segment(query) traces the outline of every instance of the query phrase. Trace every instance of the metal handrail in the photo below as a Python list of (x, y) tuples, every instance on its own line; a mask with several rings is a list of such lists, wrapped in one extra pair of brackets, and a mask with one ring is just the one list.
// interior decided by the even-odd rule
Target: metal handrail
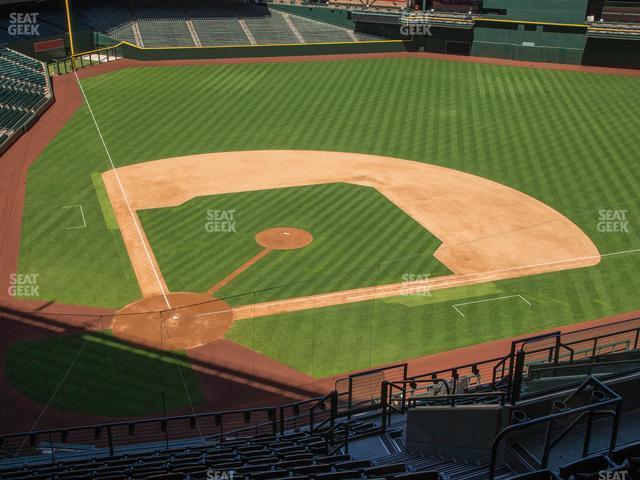
[[(432, 379), (408, 380), (397, 382), (386, 382), (388, 386), (387, 390), (383, 390), (383, 392), (387, 392), (388, 396), (386, 406), (403, 414), (406, 410), (407, 394), (407, 384), (412, 390), (416, 390), (418, 383), (443, 384), (446, 391), (446, 396), (450, 396), (451, 392), (451, 388), (449, 384), (446, 380), (437, 378), (430, 378)], [(402, 393), (402, 405), (400, 411), (391, 405), (394, 387)], [(438, 398), (442, 398), (444, 396), (437, 396)]]
[[(381, 387), (382, 409), (381, 427), (383, 432), (391, 421), (391, 413), (394, 411), (403, 414), (409, 409), (430, 402), (446, 401), (449, 406), (453, 408), (461, 401), (480, 398), (495, 398), (499, 400), (500, 406), (504, 406), (506, 402), (507, 392), (502, 391), (480, 392), (456, 394), (451, 394), (448, 383), (442, 379), (426, 379), (419, 382), (431, 382), (436, 383), (440, 382), (444, 384), (447, 391), (447, 395), (436, 395), (412, 401), (406, 402), (406, 385), (415, 385), (417, 381), (413, 380), (409, 380), (401, 382), (383, 382)], [(392, 405), (394, 388), (402, 391), (402, 403), (400, 409)]]
[[(217, 412), (154, 418), (130, 421), (122, 421), (65, 428), (49, 429), (30, 432), (22, 432), (0, 436), (0, 449), (9, 439), (28, 439), (33, 445), (38, 437), (47, 436), (51, 439), (55, 434), (66, 440), (71, 433), (85, 431), (95, 438), (99, 438), (106, 430), (109, 454), (113, 455), (114, 450), (113, 437), (113, 430), (120, 427), (126, 427), (129, 432), (135, 432), (140, 426), (156, 424), (160, 426), (158, 433), (165, 433), (165, 440), (168, 444), (168, 427), (170, 423), (181, 421), (187, 421), (192, 428), (196, 428), (198, 420), (212, 418), (218, 427), (219, 424), (222, 432), (205, 437), (208, 439), (218, 438), (225, 435), (234, 434), (270, 425), (274, 434), (277, 433), (276, 408), (271, 406), (248, 409), (239, 409)], [(245, 426), (224, 431), (224, 418), (233, 415), (242, 415), (245, 422), (255, 413), (265, 413), (268, 420), (255, 425)]]
[[(311, 408), (309, 412), (309, 431), (312, 432), (322, 428), (328, 421), (333, 429), (337, 412), (337, 391), (334, 390), (320, 400), (314, 405)], [(315, 411), (317, 407), (321, 410), (326, 410), (326, 402), (330, 400), (330, 416), (315, 426)]]
[[(357, 433), (354, 427), (347, 422), (343, 422), (335, 425), (321, 436), (325, 439), (325, 451), (327, 455), (333, 455), (342, 448), (345, 448), (345, 453), (349, 454), (349, 435), (351, 431)], [(341, 429), (344, 430), (344, 439), (342, 443), (335, 448), (335, 438), (337, 434)]]
[[(331, 409), (327, 418), (317, 425), (316, 429), (331, 423), (331, 428), (335, 428), (335, 421), (338, 417), (353, 415), (360, 411), (382, 410), (384, 416), (390, 413), (389, 392), (385, 390), (380, 392), (379, 404), (368, 400), (361, 405), (351, 405), (349, 409), (338, 411), (338, 399), (351, 394), (350, 391), (339, 394), (335, 391), (327, 395), (284, 405), (278, 408), (270, 407), (230, 410), (226, 411), (128, 421), (122, 421), (102, 424), (10, 434), (0, 436), (0, 452), (6, 444), (6, 440), (21, 438), (27, 441), (41, 437), (53, 437), (59, 435), (64, 438), (75, 432), (84, 432), (98, 440), (106, 431), (109, 438), (109, 452), (113, 451), (113, 438), (111, 430), (119, 428), (133, 426), (133, 432), (138, 426), (158, 425), (158, 430), (166, 434), (172, 422), (187, 421), (186, 427), (196, 428), (200, 419), (214, 418), (216, 428), (226, 417), (235, 414), (241, 417), (231, 421), (229, 427), (234, 429), (223, 434), (237, 433), (271, 425), (273, 432), (284, 431), (287, 420), (308, 419), (312, 430), (317, 420), (314, 415), (328, 399), (331, 403)], [(400, 389), (406, 397), (407, 385), (413, 383), (441, 382), (447, 385), (447, 396), (434, 397), (434, 400), (450, 400), (453, 405), (462, 398), (487, 397), (494, 395), (501, 400), (502, 404), (507, 400), (512, 400), (509, 396), (509, 391), (505, 392), (483, 392), (476, 394), (451, 395), (451, 389), (445, 378), (438, 378), (442, 374), (448, 374), (454, 381), (460, 377), (459, 371), (468, 369), (479, 378), (482, 367), (493, 370), (492, 386), (495, 386), (497, 374), (500, 368), (505, 369), (508, 362), (510, 371), (504, 379), (512, 380), (518, 376), (518, 370), (512, 370), (517, 362), (514, 355), (503, 356), (454, 368), (446, 369), (407, 378), (407, 364), (399, 364), (357, 373), (343, 380), (348, 380), (395, 368), (402, 368), (403, 381), (390, 382), (385, 379), (381, 384), (381, 388), (392, 389)], [(560, 342), (560, 348), (566, 348), (571, 351), (576, 345), (594, 341), (593, 351), (597, 351), (598, 343), (602, 338), (619, 337), (633, 333), (636, 337), (628, 339), (637, 350), (640, 334), (640, 327), (611, 331), (612, 327), (621, 326), (640, 318), (634, 318), (607, 325), (608, 331), (604, 334), (567, 342)], [(309, 412), (302, 415), (286, 416), (285, 411), (295, 405), (311, 405)], [(243, 414), (246, 422), (255, 413), (264, 413), (267, 419), (262, 423), (249, 426), (241, 425)], [(535, 338), (547, 338), (548, 334), (518, 340), (512, 344), (533, 342)], [(593, 329), (584, 329), (570, 334), (572, 335)], [(216, 433), (208, 438), (217, 438), (222, 433)], [(532, 352), (549, 350), (545, 348)], [(557, 343), (553, 348), (559, 348)], [(181, 428), (181, 424), (174, 428)]]
[[(279, 413), (280, 433), (284, 432), (286, 428), (285, 424), (287, 421), (297, 423), (297, 419), (308, 419), (310, 415), (308, 410), (304, 413), (300, 414), (301, 407), (310, 404), (320, 402), (327, 397), (317, 396), (310, 399), (284, 404), (279, 407)], [(293, 410), (293, 415), (289, 416), (286, 415), (286, 410), (289, 409)]]
[[(120, 42), (120, 43), (90, 51), (80, 53), (63, 58), (53, 59), (47, 63), (47, 68), (53, 67), (58, 75), (66, 74), (70, 72), (90, 66), (106, 63), (117, 60), (119, 56), (117, 52), (121, 52), (124, 42)], [(98, 53), (100, 56), (100, 52), (106, 52), (106, 60), (104, 61), (98, 56), (98, 60), (93, 60), (93, 54)], [(64, 65), (64, 72), (59, 66)], [(77, 64), (77, 60), (80, 60), (79, 65)], [(88, 60), (84, 59), (88, 55)]]
[[(504, 438), (511, 432), (528, 428), (536, 425), (547, 424), (547, 429), (540, 468), (546, 468), (548, 464), (549, 452), (552, 446), (551, 433), (553, 422), (558, 419), (573, 415), (586, 414), (589, 418), (585, 440), (585, 447), (588, 448), (590, 433), (590, 425), (591, 417), (597, 410), (599, 414), (612, 415), (614, 419), (609, 447), (609, 452), (615, 448), (620, 414), (620, 409), (622, 398), (615, 392), (595, 377), (589, 377), (566, 399), (569, 401), (590, 387), (601, 389), (608, 395), (607, 399), (578, 407), (561, 409), (543, 417), (521, 421), (521, 422), (509, 425), (501, 430), (496, 436), (492, 442), (489, 472), (489, 480), (494, 480), (495, 476), (498, 448)], [(602, 411), (603, 407), (614, 406), (614, 410)], [(566, 407), (566, 402), (556, 402), (554, 406), (562, 404)], [(564, 436), (569, 430), (560, 433)], [(572, 428), (578, 423), (574, 421)]]
[[(579, 373), (576, 375), (587, 375), (591, 376), (596, 374), (592, 374), (594, 367), (623, 366), (629, 364), (633, 364), (637, 367), (640, 362), (640, 358), (636, 359), (630, 360), (623, 360), (603, 362), (599, 362), (595, 361), (575, 364), (559, 365), (541, 365), (530, 372), (530, 379), (535, 372), (532, 379), (539, 379), (550, 378), (539, 375), (550, 371), (559, 373), (559, 376), (567, 375), (566, 371), (577, 370), (581, 368), (590, 370), (588, 373)], [(620, 373), (633, 371), (634, 368), (632, 368), (614, 373)], [(608, 375), (610, 373), (604, 373), (600, 376)], [(558, 375), (554, 375), (555, 378)]]

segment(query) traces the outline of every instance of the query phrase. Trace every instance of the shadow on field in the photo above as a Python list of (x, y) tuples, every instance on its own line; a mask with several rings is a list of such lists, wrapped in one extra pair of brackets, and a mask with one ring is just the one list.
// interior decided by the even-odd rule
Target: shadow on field
[(311, 378), (258, 353), (224, 339), (186, 352), (152, 350), (114, 337), (109, 329), (113, 313), (86, 313), (82, 312), (58, 313), (44, 312), (52, 305), (25, 302), (25, 307), (0, 305), (0, 396), (4, 399), (0, 416), (0, 433), (4, 433), (100, 423), (134, 417), (139, 418), (178, 415), (262, 406), (275, 406), (315, 396), (330, 389), (330, 382), (312, 382)]

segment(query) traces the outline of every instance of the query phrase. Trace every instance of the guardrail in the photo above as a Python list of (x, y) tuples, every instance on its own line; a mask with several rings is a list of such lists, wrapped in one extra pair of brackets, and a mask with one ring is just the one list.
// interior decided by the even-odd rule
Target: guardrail
[[(410, 380), (402, 382), (383, 382), (381, 389), (382, 407), (381, 426), (383, 432), (391, 421), (392, 412), (405, 414), (407, 410), (418, 406), (431, 405), (443, 405), (454, 408), (461, 403), (476, 403), (480, 401), (485, 404), (497, 403), (504, 407), (506, 400), (506, 391), (494, 391), (452, 394), (448, 383), (441, 379), (426, 379), (422, 380)], [(431, 395), (421, 395), (421, 393), (433, 393), (417, 386), (421, 383), (432, 384), (442, 384), (445, 394), (438, 392)]]
[[(514, 423), (504, 428), (497, 434), (492, 443), (489, 473), (489, 480), (494, 480), (496, 471), (498, 448), (506, 436), (514, 431), (526, 429), (538, 425), (546, 425), (546, 430), (542, 457), (539, 461), (539, 469), (547, 468), (551, 449), (581, 422), (586, 419), (586, 425), (582, 456), (586, 457), (589, 453), (593, 419), (595, 415), (604, 415), (613, 417), (613, 421), (609, 445), (609, 452), (615, 448), (620, 416), (622, 398), (615, 392), (595, 377), (589, 377), (573, 392), (563, 401), (554, 402), (552, 413), (545, 416), (533, 419), (528, 419), (524, 415), (518, 423)], [(591, 403), (573, 408), (568, 407), (569, 403), (581, 394), (586, 392), (588, 388), (592, 388)], [(553, 439), (554, 422), (559, 419), (575, 415), (577, 416)], [(603, 410), (608, 407), (613, 407), (614, 410)]]
[(279, 424), (280, 432), (284, 432), (288, 430), (306, 428), (311, 432), (322, 428), (328, 423), (332, 428), (338, 415), (338, 395), (335, 390), (322, 397), (317, 397), (310, 399), (286, 404), (279, 407)]
[(111, 456), (120, 448), (131, 447), (132, 444), (155, 444), (160, 448), (169, 448), (172, 443), (188, 441), (203, 443), (231, 436), (251, 436), (263, 433), (277, 434), (278, 430), (277, 410), (274, 406), (258, 408), (158, 418), (74, 427), (63, 429), (54, 429), (5, 435), (0, 437), (0, 457), (5, 458), (34, 455), (48, 450), (53, 462), (57, 453), (72, 450), (79, 450), (83, 446), (94, 447), (89, 452), (93, 455), (101, 451)]
[[(265, 433), (275, 434), (293, 430), (303, 430), (314, 432), (334, 431), (339, 419), (369, 413), (382, 416), (382, 428), (385, 428), (392, 412), (404, 413), (408, 408), (424, 404), (444, 403), (453, 407), (463, 401), (482, 401), (516, 404), (519, 399), (522, 379), (529, 365), (540, 365), (540, 360), (549, 365), (557, 365), (563, 354), (571, 360), (594, 358), (594, 353), (615, 352), (639, 348), (640, 318), (634, 318), (598, 327), (579, 330), (564, 335), (557, 332), (514, 340), (509, 354), (480, 362), (408, 377), (408, 365), (404, 363), (356, 373), (336, 381), (336, 389), (326, 395), (274, 407), (270, 406), (258, 408), (166, 417), (12, 434), (0, 436), (0, 457), (12, 457), (32, 455), (46, 451), (53, 458), (61, 451), (73, 451), (83, 446), (90, 446), (92, 456), (101, 451), (112, 456), (119, 448), (129, 448), (134, 444), (155, 444), (160, 448), (167, 448), (177, 442), (206, 442), (230, 436), (248, 436)], [(441, 391), (434, 395), (434, 385), (442, 385)], [(548, 394), (551, 390), (542, 390), (535, 394)], [(557, 388), (567, 389), (567, 384)]]
[(354, 414), (366, 412), (375, 409), (380, 408), (380, 387), (382, 382), (394, 380), (403, 381), (407, 379), (408, 369), (408, 363), (397, 364), (356, 373), (342, 379), (338, 379), (335, 383), (335, 389), (337, 393), (338, 405), (337, 409), (338, 413), (345, 412), (349, 418)]
[(50, 74), (63, 75), (74, 71), (80, 69), (91, 66), (114, 61), (123, 57), (122, 49), (123, 41), (117, 44), (81, 53), (60, 59), (55, 59), (47, 63), (47, 67)]
[[(485, 387), (489, 390), (506, 390), (508, 402), (515, 403), (531, 396), (522, 395), (522, 380), (528, 373), (529, 365), (538, 365), (543, 364), (556, 365), (565, 360), (571, 361), (586, 360), (602, 354), (636, 350), (640, 347), (640, 316), (617, 322), (563, 333), (559, 331), (517, 339), (512, 342), (510, 352), (506, 355), (455, 367), (407, 377), (407, 380), (440, 379), (447, 381), (454, 393), (462, 390)], [(565, 386), (545, 390), (546, 393), (568, 388)]]

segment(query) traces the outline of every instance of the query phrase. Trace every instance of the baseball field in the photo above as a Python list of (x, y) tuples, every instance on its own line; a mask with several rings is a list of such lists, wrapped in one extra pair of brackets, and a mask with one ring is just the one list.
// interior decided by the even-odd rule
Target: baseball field
[[(141, 415), (205, 402), (193, 363), (193, 353), (230, 341), (315, 379), (639, 309), (640, 264), (639, 139), (640, 77), (418, 58), (375, 59), (126, 68), (80, 80), (85, 101), (29, 170), (17, 272), (37, 276), (37, 300), (109, 308), (116, 314), (91, 331), (16, 342), (8, 350), (5, 370), (12, 385), (31, 399), (65, 410), (98, 415)], [(173, 387), (158, 395), (158, 380)]]

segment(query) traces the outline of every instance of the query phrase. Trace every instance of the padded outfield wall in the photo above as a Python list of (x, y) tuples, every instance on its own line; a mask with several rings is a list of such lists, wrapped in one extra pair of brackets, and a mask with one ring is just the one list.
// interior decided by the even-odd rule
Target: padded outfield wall
[[(586, 43), (586, 26), (578, 26), (584, 24), (589, 0), (485, 0), (483, 7), (487, 10), (493, 11), (497, 14), (477, 20), (474, 32), (474, 40), (471, 54), (479, 56), (505, 58), (517, 60), (578, 64), (582, 63), (582, 56)], [(518, 21), (518, 23), (509, 23), (500, 20)]]
[(412, 42), (397, 40), (333, 43), (321, 43), (278, 45), (266, 45), (227, 47), (192, 47), (170, 48), (142, 48), (126, 43), (122, 45), (123, 57), (138, 60), (147, 60), (212, 59), (289, 56), (346, 54), (363, 53), (375, 53), (413, 51), (415, 48)]
[(474, 31), (474, 37), (471, 54), (477, 56), (504, 58), (516, 60), (576, 64), (581, 64), (586, 41), (586, 27), (579, 27), (524, 23), (478, 22)]
[(585, 21), (588, 4), (588, 0), (484, 0), (483, 5), (484, 11), (489, 10), (502, 11), (503, 15), (495, 15), (495, 18), (540, 22), (571, 23), (581, 23)]

